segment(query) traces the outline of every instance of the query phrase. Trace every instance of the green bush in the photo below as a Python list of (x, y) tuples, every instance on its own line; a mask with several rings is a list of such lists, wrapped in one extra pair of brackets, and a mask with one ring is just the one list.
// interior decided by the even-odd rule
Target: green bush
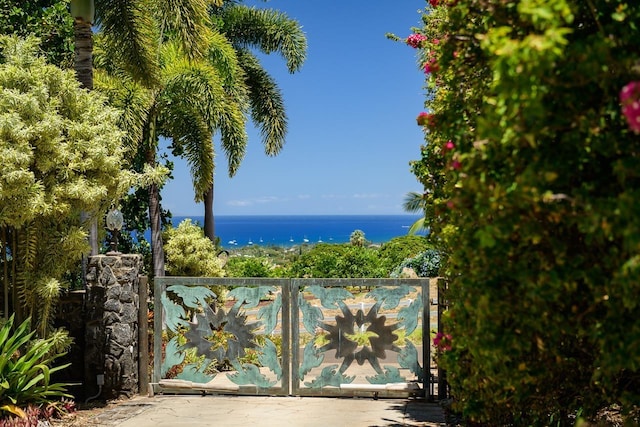
[(406, 259), (400, 263), (401, 264), (391, 272), (390, 277), (401, 277), (404, 268), (410, 268), (415, 272), (418, 277), (436, 277), (439, 275), (441, 259), (440, 252), (433, 249), (429, 249), (415, 257)]
[(225, 267), (229, 277), (272, 277), (273, 270), (269, 260), (262, 258), (255, 258), (234, 257), (230, 258)]
[[(166, 274), (172, 276), (203, 277), (223, 277), (225, 274), (222, 261), (218, 258), (215, 246), (204, 234), (203, 230), (197, 224), (192, 224), (190, 219), (185, 219), (175, 228), (170, 228), (163, 233), (164, 247), (166, 259)], [(227, 291), (224, 286), (211, 286), (213, 292), (217, 295), (219, 303), (223, 302)]]
[(382, 244), (378, 254), (382, 266), (390, 272), (406, 259), (415, 257), (432, 247), (425, 236), (411, 235), (406, 235), (393, 238), (389, 241)]
[(0, 329), (0, 417), (3, 412), (25, 417), (24, 408), (29, 404), (35, 404), (52, 401), (64, 397), (73, 397), (66, 393), (65, 384), (59, 383), (50, 383), (50, 374), (65, 368), (70, 364), (54, 367), (50, 367), (56, 359), (64, 354), (55, 350), (59, 340), (55, 335), (47, 339), (32, 339), (36, 331), (30, 331), (30, 319), (26, 320), (12, 332), (14, 317), (12, 316)]
[(374, 247), (356, 246), (349, 244), (317, 244), (308, 251), (299, 256), (292, 264), (289, 270), (290, 277), (337, 278), (366, 278), (387, 277), (387, 270), (382, 267), (378, 257), (378, 249)]
[(419, 161), (413, 163), (413, 171), (425, 186), (426, 222), (447, 255), (448, 300), (450, 304), (445, 331), (452, 336), (452, 348), (439, 357), (447, 371), (455, 406), (467, 419), (492, 425), (573, 425), (578, 414), (589, 420), (601, 409), (618, 403), (627, 411), (640, 401), (640, 254), (640, 136), (631, 131), (621, 111), (620, 92), (629, 82), (640, 80), (640, 29), (640, 2), (627, 0), (470, 0), (440, 1), (425, 10), (423, 40), (412, 39), (427, 73), (427, 111), (418, 117), (426, 138)]

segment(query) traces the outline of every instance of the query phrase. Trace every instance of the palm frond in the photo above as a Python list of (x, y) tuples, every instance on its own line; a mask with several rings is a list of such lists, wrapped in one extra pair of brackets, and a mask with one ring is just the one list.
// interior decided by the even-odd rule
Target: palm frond
[(241, 106), (234, 101), (231, 97), (227, 97), (226, 107), (220, 120), (221, 140), (221, 145), (228, 161), (228, 173), (230, 177), (233, 177), (237, 171), (243, 159), (246, 152), (248, 137), (246, 131), (246, 126), (245, 115)]
[(247, 76), (247, 85), (249, 89), (249, 96), (252, 120), (260, 128), (263, 146), (267, 155), (277, 155), (284, 146), (288, 122), (283, 97), (275, 80), (264, 70), (256, 57), (250, 52), (246, 50), (241, 50), (238, 57)]
[(206, 54), (210, 37), (211, 29), (209, 24), (208, 5), (208, 1), (204, 0), (162, 0), (155, 2), (157, 18), (162, 26), (171, 36), (175, 36), (180, 40), (183, 50), (190, 60), (201, 58)]
[(110, 57), (123, 66), (130, 75), (148, 86), (157, 81), (158, 70), (156, 49), (158, 45), (159, 35), (151, 13), (149, 1), (145, 0), (101, 0), (96, 2), (96, 23), (103, 36), (104, 48)]
[(224, 90), (222, 80), (214, 67), (202, 61), (190, 61), (182, 55), (180, 46), (175, 43), (168, 43), (163, 48), (163, 70), (162, 79), (165, 83), (158, 104), (160, 132), (172, 139), (175, 151), (187, 160), (190, 167), (195, 193), (196, 201), (200, 201), (213, 182), (214, 154), (212, 136), (226, 114), (227, 106), (227, 95)]
[(209, 51), (206, 59), (217, 69), (224, 81), (226, 87), (232, 87), (239, 84), (244, 80), (244, 73), (239, 64), (239, 60), (237, 56), (236, 50), (230, 41), (222, 34), (218, 32), (212, 32), (209, 41)]
[(410, 192), (406, 194), (403, 204), (403, 208), (406, 212), (415, 213), (420, 212), (424, 212), (425, 208), (425, 202), (424, 195), (421, 193), (414, 192)]
[(119, 127), (126, 131), (124, 135), (124, 144), (132, 153), (141, 144), (143, 136), (143, 131), (153, 100), (152, 92), (139, 84), (129, 79), (126, 75), (120, 74), (110, 74), (101, 70), (95, 70), (94, 77), (94, 88), (107, 96), (111, 105), (119, 108), (122, 113), (119, 119)]
[(423, 217), (424, 218), (420, 218), (412, 224), (408, 231), (408, 235), (413, 235), (420, 231), (428, 229), (425, 223), (425, 218)]
[(307, 41), (300, 24), (283, 13), (272, 9), (258, 9), (241, 5), (234, 5), (224, 9), (220, 20), (221, 30), (227, 37), (239, 46), (256, 48), (267, 54), (277, 51), (286, 61), (288, 70), (292, 73), (299, 70), (306, 59)]

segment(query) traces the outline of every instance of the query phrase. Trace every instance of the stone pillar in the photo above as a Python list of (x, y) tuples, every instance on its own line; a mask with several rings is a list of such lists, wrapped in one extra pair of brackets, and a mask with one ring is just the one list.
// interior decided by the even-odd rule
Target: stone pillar
[[(138, 289), (139, 281), (138, 274), (142, 264), (142, 256), (138, 254), (109, 254), (90, 257), (87, 269), (86, 321), (85, 350), (85, 390), (88, 398), (113, 399), (123, 396), (130, 397), (138, 393), (138, 316), (139, 304)], [(99, 375), (103, 383), (101, 391), (99, 387)]]

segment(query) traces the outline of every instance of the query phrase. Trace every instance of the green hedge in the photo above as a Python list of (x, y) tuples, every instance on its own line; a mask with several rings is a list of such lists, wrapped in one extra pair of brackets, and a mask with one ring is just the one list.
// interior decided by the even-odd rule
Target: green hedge
[(409, 41), (419, 49), (429, 92), (425, 112), (417, 118), (426, 133), (420, 160), (413, 163), (413, 171), (424, 185), (427, 199), (427, 223), (447, 257), (450, 310), (446, 319), (446, 332), (452, 336), (452, 350), (442, 352), (439, 359), (446, 369), (456, 407), (467, 419), (488, 424), (539, 425), (573, 424), (577, 415), (590, 419), (602, 408), (617, 404), (630, 411), (640, 400), (640, 135), (631, 130), (622, 110), (619, 94), (628, 83), (640, 80), (640, 3), (629, 0), (443, 0), (430, 2), (424, 15), (424, 27), (416, 30), (425, 40), (414, 37)]

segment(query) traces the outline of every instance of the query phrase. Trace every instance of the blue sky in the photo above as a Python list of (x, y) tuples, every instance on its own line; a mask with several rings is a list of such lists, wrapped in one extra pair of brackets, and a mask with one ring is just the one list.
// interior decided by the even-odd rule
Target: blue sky
[[(298, 0), (249, 1), (244, 4), (280, 10), (301, 24), (308, 40), (307, 60), (299, 72), (290, 75), (281, 57), (274, 55), (264, 59), (263, 65), (278, 82), (284, 97), (289, 122), (286, 143), (281, 153), (275, 157), (265, 156), (258, 132), (250, 125), (247, 154), (236, 175), (230, 179), (227, 173), (227, 161), (221, 149), (217, 146), (214, 211), (216, 215), (403, 214), (402, 203), (407, 192), (423, 190), (409, 169), (409, 162), (419, 158), (420, 146), (424, 141), (421, 128), (416, 125), (415, 117), (422, 111), (425, 98), (424, 75), (416, 64), (416, 51), (402, 43), (389, 40), (384, 35), (389, 32), (406, 38), (412, 27), (420, 27), (420, 11), (425, 5), (425, 0), (332, 0), (321, 2)], [(175, 161), (174, 179), (162, 190), (162, 205), (176, 216), (203, 215), (203, 207), (193, 201), (193, 192), (188, 169), (183, 160)]]

